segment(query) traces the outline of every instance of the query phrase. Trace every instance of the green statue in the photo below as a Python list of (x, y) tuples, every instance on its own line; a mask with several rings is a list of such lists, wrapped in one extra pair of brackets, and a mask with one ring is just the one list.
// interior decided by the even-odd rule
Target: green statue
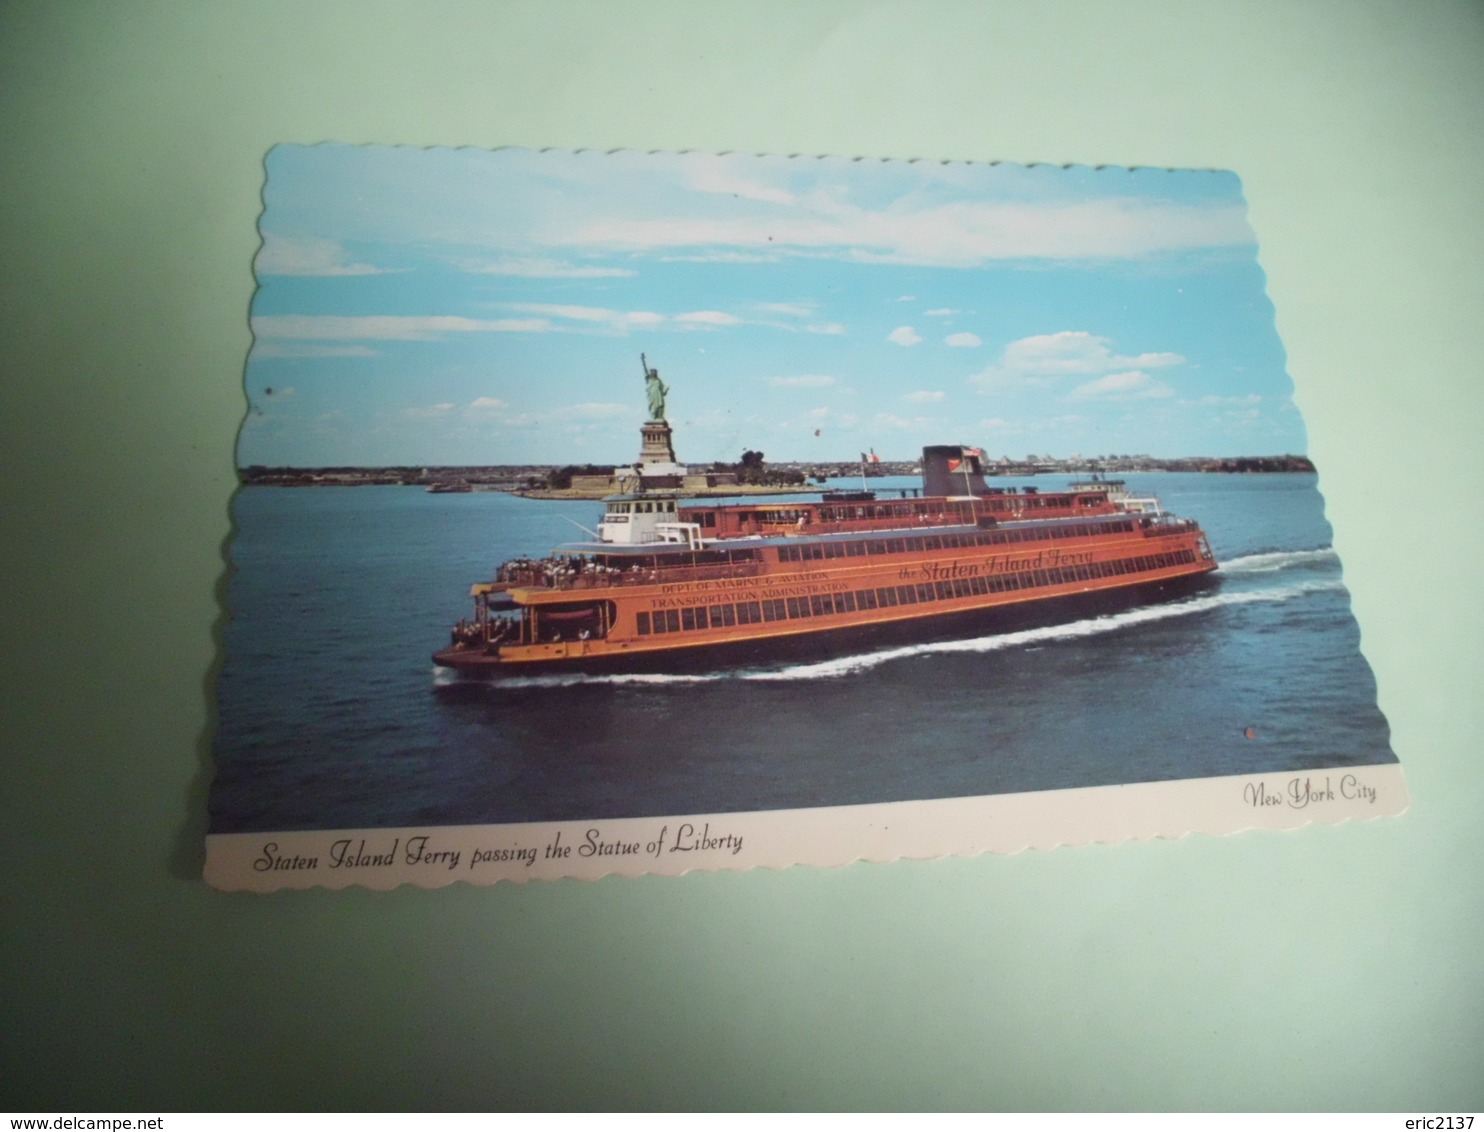
[(669, 391), (661, 380), (657, 369), (648, 367), (645, 355), (641, 354), (641, 364), (644, 368), (650, 422), (665, 422), (665, 398)]

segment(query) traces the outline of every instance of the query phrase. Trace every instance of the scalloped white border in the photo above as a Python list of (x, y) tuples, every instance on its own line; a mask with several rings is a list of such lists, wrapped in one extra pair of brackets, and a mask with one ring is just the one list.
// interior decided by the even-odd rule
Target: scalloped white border
[[(1219, 836), (1256, 828), (1281, 830), (1401, 814), (1410, 800), (1400, 763), (938, 800), (765, 812), (542, 823), (301, 832), (209, 834), (204, 879), (219, 890), (265, 892), (286, 889), (364, 887), (383, 891), (406, 883), (431, 889), (461, 882), (479, 885), (568, 878), (596, 880), (605, 876), (678, 875), (691, 871), (731, 871), (936, 858), (1153, 839), (1178, 839), (1192, 833)], [(628, 852), (598, 852), (593, 846), (634, 848)], [(546, 851), (552, 844), (568, 849), (567, 855)]]

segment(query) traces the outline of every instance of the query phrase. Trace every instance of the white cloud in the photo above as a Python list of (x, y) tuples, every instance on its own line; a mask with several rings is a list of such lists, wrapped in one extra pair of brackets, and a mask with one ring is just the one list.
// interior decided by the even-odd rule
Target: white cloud
[[(553, 319), (582, 324), (592, 324), (605, 332), (624, 335), (632, 328), (651, 328), (666, 322), (665, 316), (652, 311), (621, 311), (610, 309), (567, 304), (516, 303), (504, 305), (509, 309)], [(577, 328), (557, 325), (553, 329), (575, 331)]]
[[(614, 251), (637, 251), (699, 247), (711, 249), (760, 249), (820, 254), (858, 262), (968, 267), (1009, 259), (1133, 259), (1193, 249), (1250, 245), (1255, 241), (1241, 204), (1177, 204), (1166, 200), (1111, 196), (1072, 202), (987, 201), (973, 200), (914, 207), (905, 198), (871, 210), (848, 202), (839, 191), (824, 190), (798, 199), (790, 209), (759, 207), (716, 215), (673, 213), (662, 218), (597, 219), (549, 232), (554, 244)], [(915, 296), (903, 295), (899, 301), (915, 301)]]
[(708, 254), (684, 255), (671, 255), (657, 257), (662, 262), (725, 263), (734, 264), (764, 264), (781, 262), (782, 256), (777, 254), (729, 252), (717, 252)]
[(753, 177), (739, 176), (736, 169), (739, 163), (758, 171), (763, 167), (738, 158), (721, 155), (690, 154), (686, 165), (687, 183), (690, 188), (707, 193), (720, 194), (767, 203), (791, 205), (796, 201), (795, 195), (785, 189), (765, 183)]
[(449, 333), (482, 332), (538, 332), (552, 329), (549, 321), (542, 319), (477, 320), (456, 316), (412, 316), (390, 315), (349, 316), (272, 315), (252, 318), (252, 330), (261, 338), (288, 339), (314, 339), (338, 341), (373, 340), (433, 340)]
[(842, 335), (846, 334), (846, 328), (840, 323), (807, 324), (804, 328), (806, 333), (826, 335)]
[(925, 391), (917, 391), (904, 395), (903, 400), (912, 403), (928, 403), (945, 401), (946, 395), (943, 391)]
[(494, 261), (464, 260), (455, 261), (455, 266), (461, 271), (472, 274), (487, 274), (531, 278), (589, 278), (628, 277), (636, 275), (635, 271), (625, 268), (575, 264), (562, 260), (539, 258), (503, 257)]
[(936, 309), (928, 310), (924, 312), (925, 316), (932, 317), (949, 317), (962, 312), (960, 310), (952, 308), (938, 308)]
[(945, 339), (945, 343), (951, 347), (977, 347), (983, 344), (979, 336), (969, 332), (961, 332), (949, 335)]
[(607, 309), (573, 305), (529, 303), (510, 304), (511, 308), (525, 312), (572, 320), (609, 322), (624, 317), (620, 312)]
[(794, 376), (774, 376), (769, 378), (769, 384), (776, 388), (820, 388), (834, 385), (836, 379), (830, 375), (796, 375)]
[(1170, 397), (1174, 395), (1174, 390), (1140, 370), (1109, 374), (1080, 385), (1069, 394), (1069, 400), (1084, 400), (1094, 398), (1121, 399), (1145, 399)]
[(469, 404), (469, 409), (478, 412), (489, 412), (502, 410), (508, 408), (508, 403), (500, 399), (491, 397), (479, 397)]
[(1007, 345), (998, 361), (970, 378), (970, 382), (985, 388), (1000, 388), (1017, 385), (1048, 385), (1062, 377), (1083, 375), (1092, 376), (1122, 370), (1161, 368), (1179, 365), (1187, 360), (1182, 356), (1172, 352), (1151, 353), (1129, 356), (1114, 354), (1109, 339), (1081, 331), (1063, 331), (1058, 333), (1022, 338)]
[(916, 295), (908, 295), (904, 294), (899, 296), (897, 300), (899, 302), (912, 302), (916, 301)]
[(742, 320), (728, 313), (712, 310), (685, 313), (674, 316), (673, 321), (688, 325), (728, 326), (741, 324)]
[(356, 345), (329, 346), (270, 340), (260, 340), (254, 343), (252, 354), (254, 360), (269, 358), (319, 358), (342, 357), (378, 357), (377, 351), (368, 347)]
[(262, 245), (255, 260), (255, 271), (260, 275), (333, 276), (371, 275), (385, 273), (385, 269), (366, 264), (348, 262), (348, 254), (340, 244), (331, 240), (308, 237), (292, 238), (265, 232)]
[(802, 318), (812, 317), (816, 313), (817, 304), (786, 303), (778, 302), (760, 302), (755, 305), (757, 310), (766, 313)]
[(923, 340), (911, 326), (901, 326), (892, 331), (887, 337), (888, 340), (901, 346), (908, 347), (919, 343)]

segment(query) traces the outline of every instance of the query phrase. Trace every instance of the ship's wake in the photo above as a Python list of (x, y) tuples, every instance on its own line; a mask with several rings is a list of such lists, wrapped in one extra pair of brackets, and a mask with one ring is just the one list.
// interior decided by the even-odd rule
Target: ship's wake
[[(773, 667), (741, 667), (726, 671), (693, 673), (645, 673), (600, 675), (569, 673), (499, 679), (500, 688), (558, 688), (579, 685), (686, 685), (731, 681), (780, 682), (836, 678), (856, 674), (898, 661), (925, 656), (984, 653), (1100, 636), (1139, 626), (1257, 603), (1284, 603), (1316, 593), (1344, 590), (1339, 578), (1314, 578), (1289, 584), (1253, 589), (1230, 588), (1163, 604), (1148, 605), (1086, 619), (964, 639), (943, 640), (896, 646), (818, 661), (786, 664)], [(1227, 574), (1266, 574), (1288, 569), (1329, 565), (1338, 561), (1332, 549), (1255, 554), (1231, 560), (1220, 568)]]
[(1219, 569), (1220, 574), (1272, 573), (1293, 567), (1322, 567), (1338, 565), (1338, 557), (1332, 546), (1317, 549), (1297, 551), (1278, 551), (1252, 554), (1232, 559), (1221, 563)]

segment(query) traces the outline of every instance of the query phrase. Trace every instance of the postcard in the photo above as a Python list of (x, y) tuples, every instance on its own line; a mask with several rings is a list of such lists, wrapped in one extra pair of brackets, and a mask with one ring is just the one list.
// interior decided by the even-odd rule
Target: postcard
[(417, 886), (915, 859), (1303, 826), (1402, 813), (1409, 801), (1335, 555), (1238, 177), (1230, 172), (659, 153), (444, 149), (279, 145), (267, 155), (239, 465), (205, 877), (222, 890)]

